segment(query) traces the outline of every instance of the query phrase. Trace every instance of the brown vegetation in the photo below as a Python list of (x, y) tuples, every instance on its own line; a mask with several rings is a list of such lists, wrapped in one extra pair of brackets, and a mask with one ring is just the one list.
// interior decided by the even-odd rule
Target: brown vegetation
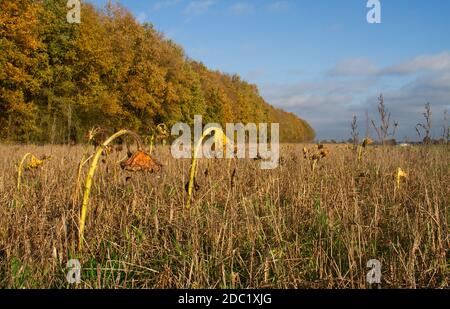
[[(410, 288), (449, 287), (449, 152), (447, 146), (377, 147), (370, 146), (360, 162), (351, 146), (327, 145), (330, 151), (312, 174), (309, 160), (303, 158), (302, 145), (284, 145), (281, 150), (282, 164), (275, 170), (260, 170), (258, 160), (238, 160), (232, 165), (222, 164), (217, 160), (199, 160), (197, 181), (200, 185), (190, 210), (185, 209), (186, 195), (184, 186), (188, 178), (190, 160), (176, 160), (171, 157), (168, 147), (157, 146), (151, 156), (160, 160), (164, 167), (158, 174), (138, 173), (129, 178), (129, 172), (123, 171), (118, 163), (125, 153), (112, 152), (99, 167), (93, 184), (83, 253), (76, 252), (77, 227), (81, 205), (72, 203), (71, 189), (76, 181), (78, 165), (85, 149), (78, 146), (0, 146), (0, 287), (68, 288), (65, 265), (70, 258), (79, 258), (82, 265), (82, 283), (76, 287), (97, 288), (128, 288), (135, 287), (158, 288), (257, 288), (266, 287), (289, 288), (366, 288), (366, 262), (371, 259), (380, 259), (382, 267), (382, 287)], [(16, 164), (27, 151), (39, 156), (47, 154), (53, 157), (43, 168), (23, 175), (21, 191), (16, 190)], [(408, 174), (398, 187), (394, 176), (400, 169)]]

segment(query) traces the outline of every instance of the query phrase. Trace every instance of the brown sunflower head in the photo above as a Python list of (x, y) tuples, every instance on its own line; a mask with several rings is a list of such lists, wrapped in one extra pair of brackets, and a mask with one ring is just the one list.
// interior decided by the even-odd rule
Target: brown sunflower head
[(160, 163), (152, 159), (150, 155), (141, 150), (138, 150), (132, 154), (130, 158), (120, 163), (122, 169), (134, 172), (139, 171), (146, 171), (151, 173), (155, 173), (160, 171), (162, 167)]
[(100, 136), (100, 135), (104, 135), (105, 132), (101, 128), (97, 127), (92, 127), (86, 134), (86, 136), (85, 136), (88, 142), (88, 143), (92, 143), (96, 147), (101, 144), (101, 141), (104, 136)]
[(364, 138), (362, 145), (363, 148), (365, 148), (373, 143), (372, 139), (371, 139), (367, 137), (368, 138)]
[(320, 154), (320, 155), (323, 159), (325, 157), (329, 154), (329, 150), (327, 149), (323, 149), (325, 148), (321, 149)]
[(158, 125), (156, 129), (158, 135), (162, 137), (166, 137), (169, 136), (169, 135), (166, 125), (162, 123), (163, 124)]

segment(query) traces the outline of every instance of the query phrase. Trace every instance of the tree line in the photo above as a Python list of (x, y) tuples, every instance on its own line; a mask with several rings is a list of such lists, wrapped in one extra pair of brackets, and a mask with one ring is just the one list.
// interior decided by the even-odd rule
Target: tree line
[(65, 0), (0, 0), (0, 140), (7, 141), (45, 143), (57, 143), (82, 142), (87, 131), (94, 126), (110, 129), (126, 128), (144, 134), (160, 123), (170, 126), (177, 122), (193, 123), (194, 115), (201, 114), (205, 123), (214, 122), (224, 125), (229, 122), (280, 123), (280, 140), (284, 142), (312, 141), (316, 135), (307, 122), (294, 115), (271, 106), (261, 97), (256, 86), (248, 83), (238, 76), (210, 70), (202, 63), (188, 58), (182, 48), (159, 32), (149, 23), (140, 24), (132, 14), (120, 5), (108, 3), (102, 10), (84, 2), (81, 13), (82, 20), (81, 24), (71, 24), (66, 21), (67, 9)]

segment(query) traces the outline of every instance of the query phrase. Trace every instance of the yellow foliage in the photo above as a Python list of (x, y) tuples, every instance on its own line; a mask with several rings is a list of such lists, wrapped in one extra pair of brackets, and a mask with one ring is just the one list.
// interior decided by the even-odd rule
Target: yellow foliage
[(407, 173), (405, 172), (399, 167), (397, 170), (396, 176), (396, 180), (397, 188), (400, 187), (400, 183), (402, 178), (407, 178)]
[(38, 168), (44, 164), (44, 160), (37, 159), (34, 155), (32, 155), (30, 160), (26, 166), (25, 165), (25, 170), (31, 170), (36, 169)]

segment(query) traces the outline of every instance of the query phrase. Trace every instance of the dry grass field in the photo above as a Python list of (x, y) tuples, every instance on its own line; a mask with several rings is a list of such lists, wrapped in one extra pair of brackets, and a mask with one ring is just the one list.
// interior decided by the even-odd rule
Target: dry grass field
[[(260, 162), (253, 160), (199, 160), (197, 179), (199, 189), (195, 191), (191, 209), (187, 210), (185, 186), (188, 179), (190, 160), (173, 160), (169, 147), (157, 146), (152, 155), (164, 165), (158, 174), (124, 172), (117, 162), (127, 154), (114, 152), (99, 165), (92, 187), (86, 225), (84, 250), (78, 253), (76, 246), (82, 191), (74, 197), (78, 164), (83, 153), (83, 146), (29, 146), (1, 145), (0, 153), (0, 287), (5, 288), (368, 288), (366, 262), (378, 258), (382, 267), (381, 288), (449, 288), (449, 220), (450, 154), (448, 146), (369, 147), (359, 162), (355, 151), (344, 145), (326, 146), (330, 153), (318, 163), (313, 174), (309, 161), (303, 157), (302, 145), (282, 145), (281, 150), (281, 165), (275, 170), (260, 170)], [(17, 190), (17, 165), (27, 151), (39, 156), (52, 155), (51, 160), (35, 171), (23, 171), (21, 188)], [(66, 262), (72, 258), (80, 259), (82, 266), (81, 284), (71, 285), (66, 282)], [(407, 174), (397, 187), (394, 175), (399, 167)], [(87, 171), (85, 167), (81, 178), (83, 182)]]

